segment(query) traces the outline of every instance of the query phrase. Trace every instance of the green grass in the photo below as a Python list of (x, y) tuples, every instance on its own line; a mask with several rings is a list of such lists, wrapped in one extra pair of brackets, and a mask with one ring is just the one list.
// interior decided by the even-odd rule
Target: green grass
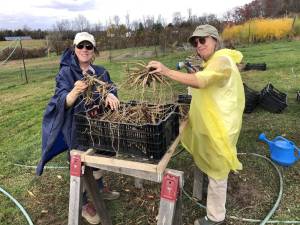
[[(27, 210), (35, 224), (45, 225), (50, 224), (67, 224), (69, 180), (68, 170), (46, 170), (42, 177), (35, 177), (34, 169), (18, 167), (13, 164), (17, 163), (27, 165), (36, 165), (40, 159), (41, 133), (41, 124), (43, 111), (54, 91), (56, 74), (58, 70), (59, 57), (53, 57), (26, 60), (26, 65), (29, 84), (25, 83), (24, 74), (21, 75), (22, 61), (13, 61), (0, 66), (0, 186), (13, 195)], [(257, 141), (258, 135), (264, 131), (269, 138), (282, 135), (292, 140), (300, 147), (300, 103), (296, 101), (296, 91), (300, 89), (300, 41), (281, 41), (241, 47), (239, 49), (244, 55), (244, 62), (257, 63), (266, 62), (268, 70), (264, 71), (254, 71), (242, 72), (243, 81), (250, 87), (259, 91), (270, 81), (280, 91), (287, 93), (288, 97), (288, 108), (281, 114), (272, 114), (259, 107), (251, 114), (244, 114), (243, 125), (238, 145), (239, 152), (254, 152), (269, 156), (267, 146)], [(241, 216), (247, 218), (263, 218), (276, 200), (276, 194), (278, 190), (276, 174), (271, 167), (261, 160), (250, 157), (240, 157), (245, 169), (237, 176), (230, 177), (228, 203), (228, 214)], [(140, 191), (134, 188), (132, 178), (108, 173), (105, 180), (114, 188), (121, 191), (121, 199), (108, 204), (114, 224), (155, 224), (155, 218), (159, 201), (159, 191), (160, 185), (146, 182), (144, 191)], [(120, 86), (119, 96), (122, 101), (139, 98), (141, 90), (132, 90), (122, 84), (125, 78), (123, 67), (126, 62), (131, 61), (142, 60), (146, 62), (155, 58), (146, 58), (142, 52), (150, 49), (140, 50), (135, 58), (136, 49), (113, 51), (113, 62), (108, 62), (108, 52), (102, 52), (96, 60), (96, 64), (100, 64), (107, 68), (113, 80)], [(288, 220), (300, 220), (300, 196), (299, 191), (300, 181), (299, 176), (300, 162), (289, 168), (280, 168), (284, 176), (284, 195), (279, 208), (273, 218)], [(24, 225), (26, 221), (18, 209), (4, 195), (0, 193), (0, 225)], [(185, 188), (190, 192), (192, 185), (192, 160), (188, 153), (184, 152), (170, 162), (169, 167), (184, 171), (186, 184)], [(204, 211), (184, 197), (184, 224), (193, 224), (194, 218), (204, 215)], [(173, 69), (177, 63), (192, 53), (186, 52), (176, 52), (156, 58)], [(169, 96), (168, 100), (173, 100), (178, 93), (186, 92), (186, 87), (172, 82), (173, 93)], [(50, 165), (68, 166), (66, 154), (62, 154), (48, 164)], [(240, 189), (248, 187), (248, 193), (238, 192), (233, 184), (237, 185)], [(239, 222), (229, 220), (229, 224), (248, 224)], [(169, 88), (158, 97), (170, 94)], [(246, 199), (241, 199), (240, 193), (244, 193)], [(250, 199), (257, 199), (253, 203)], [(121, 55), (125, 57), (116, 57)]]

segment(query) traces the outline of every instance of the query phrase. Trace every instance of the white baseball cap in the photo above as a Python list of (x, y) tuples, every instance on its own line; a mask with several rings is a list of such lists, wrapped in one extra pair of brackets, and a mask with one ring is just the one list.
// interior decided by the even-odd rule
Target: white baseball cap
[(96, 47), (96, 43), (93, 35), (92, 35), (87, 32), (79, 32), (81, 33), (77, 33), (75, 36), (73, 43), (74, 45), (78, 45), (80, 43), (84, 41), (88, 41), (89, 42), (95, 47)]

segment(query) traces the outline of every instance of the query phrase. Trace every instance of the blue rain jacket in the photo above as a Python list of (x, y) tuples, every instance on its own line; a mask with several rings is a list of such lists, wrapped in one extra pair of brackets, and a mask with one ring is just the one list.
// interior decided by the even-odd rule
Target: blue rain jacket
[[(73, 89), (75, 81), (83, 79), (82, 71), (79, 65), (78, 60), (73, 50), (69, 49), (66, 49), (61, 58), (60, 66), (60, 70), (56, 78), (56, 87), (54, 95), (50, 100), (45, 110), (42, 125), (42, 154), (41, 159), (37, 167), (36, 172), (37, 175), (42, 175), (45, 164), (53, 158), (64, 151), (76, 148), (76, 141), (74, 137), (75, 131), (75, 125), (73, 119), (73, 114), (81, 112), (88, 106), (84, 106), (81, 95), (73, 106), (68, 109), (65, 108), (65, 101), (67, 94)], [(91, 65), (95, 72), (95, 75), (105, 82), (112, 83), (108, 72), (102, 67)], [(114, 87), (110, 92), (116, 96), (117, 96), (117, 92)], [(99, 100), (99, 95), (94, 97)]]

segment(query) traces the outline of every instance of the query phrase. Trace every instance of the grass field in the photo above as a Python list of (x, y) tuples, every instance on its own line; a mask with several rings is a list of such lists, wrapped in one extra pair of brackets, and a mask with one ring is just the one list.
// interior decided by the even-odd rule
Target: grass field
[[(46, 47), (47, 43), (46, 44), (46, 40), (42, 39), (39, 39), (35, 40), (22, 40), (22, 46), (25, 48), (37, 48)], [(0, 50), (8, 46), (12, 46), (13, 48), (15, 45), (15, 41), (0, 41)]]
[[(55, 76), (58, 70), (59, 57), (52, 56), (48, 58), (43, 58), (26, 60), (27, 72), (29, 83), (25, 83), (21, 61), (12, 61), (0, 66), (0, 186), (14, 196), (25, 208), (36, 225), (60, 225), (67, 224), (69, 180), (68, 169), (62, 170), (53, 170), (47, 169), (41, 177), (36, 177), (34, 169), (18, 166), (14, 164), (31, 165), (35, 166), (38, 162), (40, 157), (41, 135), (41, 124), (43, 111), (54, 91), (55, 83)], [(268, 70), (264, 71), (254, 71), (242, 72), (243, 81), (250, 87), (259, 91), (270, 81), (276, 88), (288, 95), (288, 107), (280, 114), (272, 114), (259, 107), (251, 114), (244, 114), (243, 125), (238, 145), (238, 152), (251, 152), (269, 156), (268, 146), (257, 141), (258, 135), (263, 131), (270, 139), (280, 134), (293, 141), (300, 147), (300, 102), (296, 102), (296, 91), (300, 89), (300, 41), (282, 41), (248, 46), (242, 46), (238, 48), (244, 55), (244, 62), (257, 63), (266, 62)], [(278, 179), (274, 170), (263, 160), (250, 156), (240, 155), (244, 170), (237, 175), (230, 175), (229, 182), (227, 207), (228, 215), (256, 219), (263, 219), (276, 200), (278, 191)], [(137, 190), (134, 186), (133, 178), (110, 173), (106, 173), (106, 181), (112, 188), (121, 191), (121, 199), (107, 203), (113, 220), (113, 224), (123, 225), (150, 224), (156, 224), (155, 219), (158, 209), (160, 184), (145, 182), (143, 191)], [(300, 220), (300, 162), (288, 168), (280, 167), (284, 180), (284, 194), (278, 209), (271, 219), (286, 220)], [(113, 80), (120, 86), (119, 95), (120, 99), (124, 101), (135, 99), (140, 93), (130, 90), (122, 84), (124, 80), (123, 66), (127, 61), (141, 59), (147, 61), (156, 57), (144, 53), (152, 49), (145, 49), (136, 54), (137, 50), (122, 51), (113, 51), (115, 58), (111, 63), (107, 59), (108, 52), (102, 52), (96, 60), (96, 64), (100, 64), (107, 68)], [(24, 217), (11, 201), (4, 195), (0, 193), (0, 225), (23, 225), (27, 223)], [(170, 161), (169, 168), (174, 168), (185, 172), (185, 189), (191, 193), (192, 181), (192, 160), (188, 153), (184, 152)], [(183, 220), (186, 225), (193, 224), (194, 219), (205, 214), (204, 210), (184, 196)], [(157, 58), (174, 69), (177, 62), (183, 60), (191, 52), (176, 52)], [(66, 154), (62, 154), (48, 164), (52, 166), (67, 166), (67, 159)], [(174, 99), (177, 94), (186, 92), (186, 88), (176, 83), (172, 83), (173, 92), (169, 99)], [(251, 224), (246, 222), (241, 222), (228, 219), (227, 224)]]

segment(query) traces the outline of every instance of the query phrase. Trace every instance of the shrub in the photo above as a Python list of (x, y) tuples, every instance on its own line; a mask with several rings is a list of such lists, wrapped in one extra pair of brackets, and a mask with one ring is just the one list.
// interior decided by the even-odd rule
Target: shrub
[(300, 19), (296, 19), (294, 24), (293, 29), (294, 35), (299, 36), (300, 36)]
[(224, 41), (227, 42), (234, 40), (234, 42), (239, 42), (237, 43), (244, 42), (242, 43), (249, 42), (259, 42), (271, 40), (276, 40), (285, 38), (291, 35), (292, 29), (293, 19), (289, 18), (281, 18), (279, 19), (258, 19), (250, 20), (243, 24), (239, 25), (235, 25), (230, 27), (226, 27), (223, 32), (222, 35)]
[[(0, 52), (0, 61), (4, 61), (5, 60), (10, 56), (9, 60), (22, 59), (22, 55), (21, 48), (19, 47), (17, 47), (14, 52), (13, 52), (14, 48), (7, 48)], [(43, 47), (41, 48), (37, 48), (31, 49), (23, 48), (23, 52), (24, 56), (25, 59), (43, 57), (47, 55), (47, 48)], [(12, 51), (13, 53), (11, 56)]]

